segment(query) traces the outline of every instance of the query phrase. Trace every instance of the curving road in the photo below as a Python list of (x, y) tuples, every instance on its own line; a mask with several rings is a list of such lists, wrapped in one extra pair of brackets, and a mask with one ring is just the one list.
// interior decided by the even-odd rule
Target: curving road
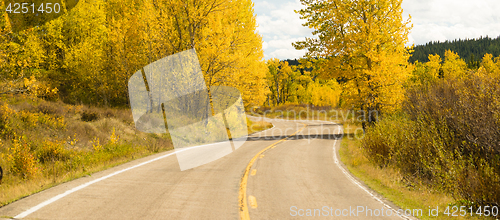
[(341, 126), (329, 122), (311, 121), (291, 121), (266, 119), (274, 124), (274, 128), (250, 136), (244, 145), (229, 155), (205, 165), (181, 172), (175, 154), (171, 151), (136, 160), (93, 175), (75, 180), (49, 189), (0, 208), (0, 217), (7, 218), (38, 219), (193, 219), (295, 219), (299, 218), (350, 219), (404, 219), (396, 214), (398, 208), (378, 196), (350, 175), (339, 161), (337, 152), (340, 145)]

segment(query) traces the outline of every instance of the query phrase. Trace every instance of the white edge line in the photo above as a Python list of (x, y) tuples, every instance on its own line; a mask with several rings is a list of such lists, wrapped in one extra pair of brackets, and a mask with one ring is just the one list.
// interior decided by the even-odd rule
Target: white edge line
[[(73, 193), (93, 184), (109, 178), (116, 175), (136, 168), (170, 156), (180, 152), (197, 148), (209, 146), (224, 142), (218, 142), (220, 143), (215, 143), (197, 146), (192, 147), (184, 149), (174, 149), (174, 152), (153, 159), (133, 166), (128, 168), (123, 169), (107, 175), (75, 187), (65, 192), (51, 198), (15, 216), (14, 219), (19, 219), (23, 218), (52, 203)], [(271, 129), (275, 127), (274, 123), (272, 127), (262, 131), (258, 132), (252, 134), (260, 133)]]
[[(381, 203), (387, 208), (391, 209), (393, 212), (398, 213), (394, 208), (387, 204), (378, 197), (368, 190), (363, 186), (355, 179), (352, 176), (345, 168), (340, 165), (339, 160), (336, 153), (336, 148), (337, 140), (335, 140), (333, 147), (333, 156), (334, 162), (341, 171), (345, 174), (348, 179), (367, 193), (373, 198)], [(411, 220), (411, 218), (407, 216), (403, 215), (396, 214), (396, 216), (398, 216), (403, 219), (406, 219)]]
[(62, 198), (93, 184), (109, 178), (124, 172), (140, 167), (158, 160), (163, 159), (179, 152), (212, 145), (219, 143), (213, 143), (211, 144), (202, 145), (198, 146), (194, 146), (186, 149), (174, 150), (175, 152), (170, 153), (150, 160), (115, 172), (99, 178), (86, 183), (82, 184), (67, 191), (51, 198), (15, 216), (14, 219), (19, 219), (23, 218), (44, 207)]

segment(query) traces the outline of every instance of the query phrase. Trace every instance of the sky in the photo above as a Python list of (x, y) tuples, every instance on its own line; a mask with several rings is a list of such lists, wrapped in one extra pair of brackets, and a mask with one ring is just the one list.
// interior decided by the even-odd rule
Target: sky
[[(500, 36), (500, 0), (403, 0), (403, 13), (404, 18), (408, 18), (408, 14), (411, 14), (413, 27), (409, 37), (409, 45), (413, 44), (417, 45), (424, 44), (431, 41), (441, 41), (459, 39), (469, 39), (487, 36), (494, 38)], [(254, 9), (257, 16), (258, 31), (263, 37), (263, 46), (265, 59), (277, 57), (281, 60), (299, 58), (305, 54), (305, 51), (299, 51), (294, 49), (291, 43), (313, 36), (312, 29), (302, 26), (305, 20), (301, 20), (294, 10), (299, 10), (303, 7), (299, 0), (254, 0)]]

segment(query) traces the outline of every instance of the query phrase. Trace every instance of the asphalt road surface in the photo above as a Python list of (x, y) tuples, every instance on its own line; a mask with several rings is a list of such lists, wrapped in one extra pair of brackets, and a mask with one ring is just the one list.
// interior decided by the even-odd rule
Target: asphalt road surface
[(405, 219), (397, 215), (399, 208), (381, 198), (349, 174), (338, 159), (338, 150), (340, 143), (341, 126), (329, 122), (272, 120), (273, 128), (250, 136), (243, 145), (232, 153), (210, 163), (181, 172), (174, 151), (163, 153), (140, 159), (82, 178), (54, 187), (0, 208), (0, 217), (26, 219), (162, 219)]

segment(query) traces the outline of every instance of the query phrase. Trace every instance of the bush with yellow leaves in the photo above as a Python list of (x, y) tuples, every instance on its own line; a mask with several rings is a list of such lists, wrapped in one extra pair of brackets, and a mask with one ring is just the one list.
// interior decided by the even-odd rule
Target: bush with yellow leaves
[(403, 114), (388, 116), (367, 130), (366, 138), (362, 141), (365, 152), (370, 160), (382, 167), (391, 166), (398, 169), (410, 180), (422, 181), (437, 188), (448, 192), (460, 201), (464, 201), (468, 204), (496, 206), (500, 205), (500, 144), (500, 77), (500, 58), (493, 64), (491, 55), (486, 55), (481, 66), (477, 71), (470, 70), (459, 74), (448, 69), (449, 74), (435, 80), (409, 87), (406, 93), (406, 100)]
[(24, 78), (23, 85), (27, 93), (35, 96), (41, 98), (48, 100), (56, 100), (58, 97), (58, 89), (56, 88), (51, 88), (50, 86), (43, 82), (37, 81), (35, 77), (31, 76), (30, 78)]
[(10, 168), (10, 172), (16, 175), (20, 176), (24, 179), (29, 179), (34, 177), (38, 174), (40, 170), (38, 166), (38, 161), (32, 153), (30, 145), (31, 144), (26, 141), (25, 136), (17, 139), (13, 140), (12, 146), (9, 149), (9, 154), (7, 155), (7, 159), (11, 166)]

